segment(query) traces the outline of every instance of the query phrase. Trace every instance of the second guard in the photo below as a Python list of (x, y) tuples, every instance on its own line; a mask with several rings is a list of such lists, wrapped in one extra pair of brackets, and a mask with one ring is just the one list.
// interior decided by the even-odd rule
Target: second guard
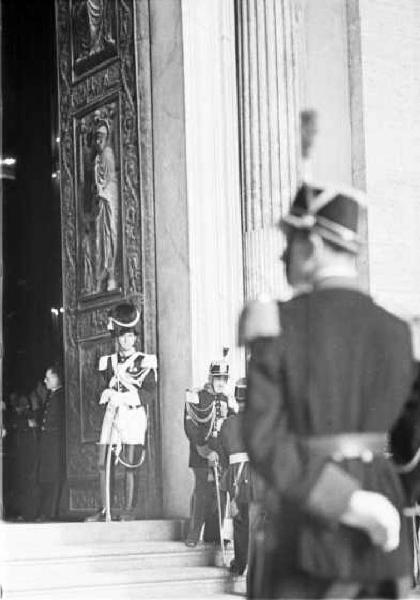
[(204, 524), (204, 531), (203, 538), (205, 542), (220, 542), (219, 522), (223, 519), (226, 500), (225, 493), (219, 499), (222, 513), (218, 515), (218, 504), (216, 483), (214, 477), (214, 465), (220, 465), (218, 454), (209, 447), (209, 441), (216, 438), (226, 417), (235, 412), (235, 402), (226, 393), (226, 388), (229, 376), (229, 365), (226, 359), (228, 349), (224, 349), (224, 355), (222, 359), (211, 363), (209, 371), (209, 382), (201, 389), (187, 390), (184, 419), (184, 429), (190, 445), (189, 466), (193, 471), (194, 477), (194, 489), (191, 502), (191, 513), (188, 532), (185, 542), (187, 546), (193, 547), (197, 545)]

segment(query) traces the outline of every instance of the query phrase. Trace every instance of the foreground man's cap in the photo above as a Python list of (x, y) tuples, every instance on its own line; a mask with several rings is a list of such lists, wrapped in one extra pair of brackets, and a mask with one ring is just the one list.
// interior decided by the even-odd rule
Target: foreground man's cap
[(361, 243), (360, 232), (361, 216), (366, 209), (364, 193), (352, 188), (338, 187), (326, 185), (303, 183), (296, 194), (289, 213), (281, 219), (279, 225), (282, 230), (287, 232), (290, 228), (309, 231), (313, 230), (318, 232), (323, 238), (352, 253), (358, 253)]

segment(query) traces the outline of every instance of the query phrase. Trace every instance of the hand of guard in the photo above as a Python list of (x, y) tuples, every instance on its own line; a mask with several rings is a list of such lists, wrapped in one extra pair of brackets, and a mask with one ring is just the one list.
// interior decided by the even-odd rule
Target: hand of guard
[(100, 406), (101, 405), (107, 404), (111, 398), (110, 392), (112, 391), (110, 389), (106, 389), (102, 392), (99, 402)]
[(347, 510), (342, 516), (340, 520), (343, 524), (364, 530), (370, 538), (373, 544), (380, 547), (385, 552), (389, 552), (394, 550), (399, 546), (400, 532), (400, 517), (398, 512), (391, 502), (387, 498), (381, 494), (361, 490), (357, 490), (351, 496)]
[(219, 459), (218, 453), (215, 451), (211, 451), (208, 456), (207, 459), (210, 467), (213, 467), (218, 465)]

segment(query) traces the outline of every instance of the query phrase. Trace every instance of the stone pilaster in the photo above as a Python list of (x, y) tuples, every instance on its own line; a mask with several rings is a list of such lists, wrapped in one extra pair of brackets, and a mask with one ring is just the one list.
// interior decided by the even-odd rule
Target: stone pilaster
[(153, 126), (154, 193), (156, 222), (156, 251), (158, 336), (160, 396), (161, 400), (163, 516), (167, 518), (184, 517), (188, 514), (190, 475), (188, 471), (188, 447), (183, 428), (183, 416), (185, 389), (190, 384), (192, 367), (188, 230), (188, 211), (186, 185), (185, 129), (181, 0), (150, 0)]

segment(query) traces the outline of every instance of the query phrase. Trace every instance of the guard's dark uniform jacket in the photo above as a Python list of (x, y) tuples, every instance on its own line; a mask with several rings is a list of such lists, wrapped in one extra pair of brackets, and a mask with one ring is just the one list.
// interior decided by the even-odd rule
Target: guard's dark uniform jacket
[[(156, 383), (157, 376), (156, 375), (157, 363), (155, 355), (145, 354), (138, 351), (138, 355), (131, 366), (127, 370), (128, 375), (134, 384), (138, 381), (145, 369), (149, 370), (138, 388), (141, 404), (146, 405), (150, 405), (155, 401)], [(100, 358), (100, 370), (104, 382), (108, 384), (115, 375), (114, 369), (112, 363), (112, 355), (107, 355)], [(114, 388), (116, 390), (124, 392), (128, 391), (123, 381), (115, 381)], [(117, 359), (118, 363), (124, 363), (130, 358), (117, 353)]]
[[(198, 452), (197, 447), (205, 446), (210, 438), (215, 434), (217, 435), (216, 428), (216, 423), (223, 418), (222, 414), (222, 405), (225, 405), (224, 414), (230, 415), (234, 412), (230, 405), (228, 397), (224, 394), (215, 394), (212, 390), (211, 386), (207, 386), (199, 390), (195, 393), (196, 402), (192, 403), (187, 403), (184, 415), (184, 429), (190, 444), (189, 463), (189, 468), (208, 468), (208, 462), (206, 458)], [(189, 404), (191, 411), (187, 410)]]
[[(384, 434), (389, 431), (401, 413), (408, 397), (413, 375), (413, 365), (410, 334), (406, 324), (374, 303), (370, 297), (338, 280), (331, 279), (313, 291), (281, 304), (267, 303), (252, 326), (252, 309), (248, 316), (250, 323), (247, 337), (251, 353), (248, 375), (247, 401), (244, 424), (244, 434), (251, 463), (277, 494), (273, 545), (267, 552), (262, 586), (253, 597), (321, 597), (333, 581), (356, 582), (366, 584), (400, 579), (410, 573), (410, 557), (406, 519), (402, 516), (399, 548), (387, 554), (371, 544), (367, 535), (360, 530), (341, 525), (339, 521), (353, 492), (362, 489), (383, 494), (401, 511), (406, 500), (394, 464), (380, 452), (371, 452), (367, 446), (356, 458), (344, 458), (333, 445), (337, 434), (357, 433)], [(293, 582), (301, 581), (301, 590), (293, 586)], [(268, 319), (260, 318), (266, 312)]]
[[(217, 438), (224, 416), (233, 412), (228, 396), (214, 393), (212, 385), (207, 385), (201, 390), (188, 391), (184, 417), (184, 429), (190, 444), (189, 465), (193, 470), (195, 482), (191, 505), (192, 509), (187, 538), (188, 543), (198, 543), (202, 526), (205, 525), (203, 537), (204, 541), (209, 542), (219, 540), (219, 532), (215, 482), (213, 476), (213, 471), (209, 466), (207, 458), (210, 451), (209, 440)], [(224, 513), (225, 501), (225, 494), (221, 494), (222, 513)]]

